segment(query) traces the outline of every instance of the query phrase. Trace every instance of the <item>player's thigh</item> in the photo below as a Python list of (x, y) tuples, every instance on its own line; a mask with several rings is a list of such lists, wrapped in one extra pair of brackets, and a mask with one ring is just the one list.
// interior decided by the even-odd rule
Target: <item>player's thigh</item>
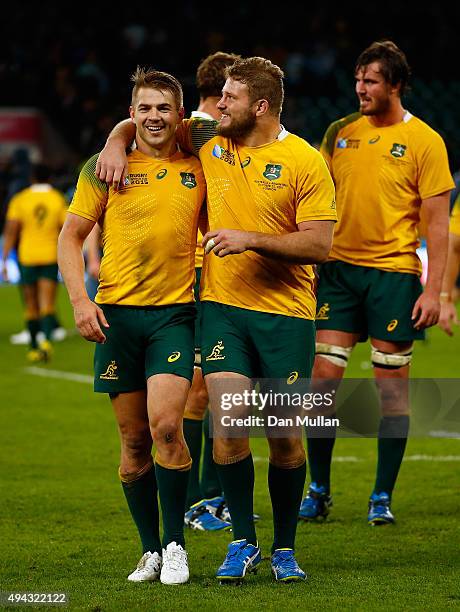
[(57, 289), (57, 280), (54, 280), (47, 277), (40, 277), (37, 282), (38, 292), (38, 299), (41, 312), (48, 314), (54, 312), (55, 308), (56, 297)]
[(209, 399), (205, 383), (203, 377), (201, 367), (195, 367), (191, 387), (187, 399), (187, 401), (184, 413), (184, 418), (202, 421), (204, 418)]
[(205, 377), (210, 374), (222, 372), (231, 372), (248, 377), (255, 376), (254, 359), (254, 352), (246, 328), (246, 310), (226, 305), (206, 301), (202, 302), (201, 337), (201, 361), (203, 373)]
[(368, 335), (364, 307), (364, 296), (365, 270), (361, 267), (337, 261), (323, 263), (319, 269), (319, 277), (317, 295), (317, 311), (315, 321), (317, 330), (335, 330), (364, 336)]
[(425, 337), (424, 331), (415, 329), (412, 320), (412, 311), (416, 301), (423, 291), (421, 283), (417, 275), (407, 273), (391, 272), (374, 269), (372, 273), (372, 278), (365, 305), (368, 322), (369, 334), (372, 338), (393, 343), (411, 342)]
[(145, 310), (143, 314), (144, 318), (145, 352), (145, 371), (147, 379), (158, 374), (169, 374), (186, 379), (188, 388), (192, 380), (194, 369), (194, 327), (196, 312), (194, 304), (185, 304)]
[(143, 311), (140, 309), (109, 305), (100, 305), (110, 326), (104, 329), (107, 341), (103, 344), (96, 343), (94, 358), (94, 388), (95, 392), (112, 393), (127, 393), (141, 390), (146, 388), (144, 328)]
[(298, 378), (310, 378), (315, 352), (315, 326), (312, 320), (275, 314), (255, 312), (250, 311), (248, 315), (249, 322), (248, 327), (251, 339), (256, 351), (259, 365), (259, 374), (262, 378), (275, 379), (282, 379), (291, 384)]

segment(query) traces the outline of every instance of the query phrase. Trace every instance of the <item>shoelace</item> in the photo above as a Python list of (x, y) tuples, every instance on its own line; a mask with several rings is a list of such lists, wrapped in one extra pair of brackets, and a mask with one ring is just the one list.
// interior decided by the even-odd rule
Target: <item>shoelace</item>
[(137, 569), (142, 570), (140, 569), (144, 569), (145, 566), (147, 561), (150, 557), (150, 556), (146, 551), (138, 563), (137, 565)]
[(248, 556), (244, 551), (245, 547), (247, 546), (247, 542), (242, 542), (236, 550), (232, 552), (227, 554), (228, 559), (233, 559), (242, 560), (239, 558), (243, 557), (244, 559)]
[(170, 569), (175, 570), (180, 569), (181, 563), (184, 559), (185, 555), (185, 551), (176, 549), (177, 550), (170, 550), (166, 551), (164, 556), (163, 565), (165, 565), (166, 560)]
[(293, 554), (289, 554), (291, 555), (285, 555), (287, 556), (281, 555), (279, 557), (279, 561), (275, 561), (277, 566), (279, 566), (280, 562), (284, 560), (283, 569), (294, 571), (299, 571), (299, 567), (295, 558)]

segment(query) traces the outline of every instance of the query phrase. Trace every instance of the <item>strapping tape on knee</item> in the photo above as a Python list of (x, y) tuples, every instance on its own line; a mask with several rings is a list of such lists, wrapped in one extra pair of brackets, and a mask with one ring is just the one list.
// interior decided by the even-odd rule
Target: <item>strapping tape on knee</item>
[(322, 357), (327, 360), (331, 363), (339, 367), (346, 368), (352, 349), (352, 347), (348, 347), (348, 348), (330, 344), (317, 342), (316, 345), (316, 355)]
[(398, 369), (408, 365), (411, 363), (412, 355), (412, 350), (396, 353), (387, 353), (380, 351), (372, 346), (371, 354), (371, 358), (373, 366), (385, 369)]

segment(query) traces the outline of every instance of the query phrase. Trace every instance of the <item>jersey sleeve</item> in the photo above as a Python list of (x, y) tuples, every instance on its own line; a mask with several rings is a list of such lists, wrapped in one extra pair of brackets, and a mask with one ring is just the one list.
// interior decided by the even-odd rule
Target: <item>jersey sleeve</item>
[(418, 187), (420, 196), (423, 200), (441, 194), (454, 188), (454, 183), (450, 172), (446, 147), (440, 135), (431, 130), (430, 139), (424, 139), (417, 159), (418, 167)]
[(96, 154), (87, 161), (81, 170), (74, 195), (68, 211), (91, 221), (97, 222), (104, 210), (108, 197), (108, 188), (106, 184), (98, 179), (95, 175), (96, 165), (98, 154)]
[(20, 205), (21, 199), (19, 193), (11, 199), (7, 209), (6, 220), (14, 220), (21, 221), (21, 216)]
[(176, 135), (179, 145), (185, 150), (198, 156), (201, 147), (205, 144), (217, 134), (217, 126), (218, 122), (214, 120), (202, 119), (200, 118), (184, 119), (176, 129)]
[(304, 221), (319, 220), (328, 220), (337, 221), (337, 216), (335, 198), (335, 187), (325, 161), (320, 154), (312, 148), (310, 152), (311, 158), (303, 161), (299, 166), (297, 180), (296, 223), (298, 224)]

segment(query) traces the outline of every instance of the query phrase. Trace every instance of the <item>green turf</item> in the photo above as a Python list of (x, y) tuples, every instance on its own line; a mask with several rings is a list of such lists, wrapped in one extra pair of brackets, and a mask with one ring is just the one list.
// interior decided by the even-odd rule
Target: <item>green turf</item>
[[(22, 328), (20, 299), (16, 287), (0, 287), (0, 374), (1, 396), (0, 425), (1, 500), (0, 535), (0, 591), (68, 592), (71, 610), (291, 610), (447, 610), (460, 608), (458, 483), (460, 439), (411, 438), (394, 497), (393, 508), (399, 523), (395, 527), (371, 528), (366, 525), (366, 509), (375, 469), (375, 439), (338, 439), (333, 467), (334, 507), (329, 521), (324, 524), (299, 524), (296, 556), (310, 575), (307, 583), (287, 585), (273, 583), (266, 557), (257, 575), (249, 577), (243, 587), (217, 585), (213, 574), (222, 560), (231, 535), (186, 532), (191, 571), (191, 583), (180, 587), (128, 583), (125, 577), (134, 567), (141, 553), (118, 480), (118, 436), (107, 397), (93, 394), (90, 384), (43, 378), (25, 373), (25, 347), (9, 345), (8, 336)], [(458, 377), (459, 331), (452, 340), (436, 329), (416, 349), (413, 370), (415, 376)], [(256, 464), (256, 511), (263, 516), (257, 528), (263, 554), (268, 555), (271, 541), (271, 525), (267, 483), (266, 441), (259, 439), (252, 443)], [(91, 374), (92, 347), (75, 335), (57, 345), (54, 360), (42, 368)], [(348, 374), (358, 377), (370, 375), (367, 346), (359, 346), (353, 357)], [(66, 327), (72, 327), (72, 316), (64, 293), (61, 289), (59, 314)], [(426, 456), (418, 461), (410, 458), (419, 455)]]

